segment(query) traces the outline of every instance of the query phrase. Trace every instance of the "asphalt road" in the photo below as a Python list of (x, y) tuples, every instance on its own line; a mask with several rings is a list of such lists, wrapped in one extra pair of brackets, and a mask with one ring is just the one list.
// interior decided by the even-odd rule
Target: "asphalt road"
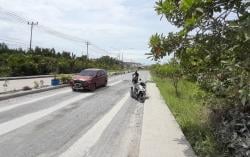
[[(66, 88), (30, 95), (8, 100), (0, 101), (0, 157), (85, 157), (137, 157), (139, 154), (139, 148), (141, 132), (143, 111), (143, 105), (130, 97), (129, 92), (131, 84), (131, 73), (125, 75), (110, 77), (108, 87), (98, 89), (94, 92), (72, 92), (70, 88)], [(149, 76), (149, 72), (140, 72), (141, 78), (146, 81)]]

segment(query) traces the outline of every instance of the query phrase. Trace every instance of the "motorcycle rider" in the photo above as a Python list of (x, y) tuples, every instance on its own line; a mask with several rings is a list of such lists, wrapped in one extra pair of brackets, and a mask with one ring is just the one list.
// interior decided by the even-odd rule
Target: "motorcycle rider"
[(132, 80), (133, 86), (134, 88), (132, 89), (134, 89), (133, 92), (137, 92), (138, 91), (138, 87), (139, 73), (138, 74), (137, 69), (132, 75)]
[(132, 86), (131, 89), (131, 97), (135, 98), (141, 102), (144, 102), (145, 101), (146, 91), (146, 86), (144, 82), (143, 83), (142, 79), (139, 79), (139, 74), (136, 70), (135, 73), (132, 74), (133, 79), (132, 77), (133, 88)]
[(135, 73), (132, 74), (133, 80), (132, 78), (132, 83), (135, 84), (139, 83), (138, 82), (139, 76), (139, 74), (136, 69)]

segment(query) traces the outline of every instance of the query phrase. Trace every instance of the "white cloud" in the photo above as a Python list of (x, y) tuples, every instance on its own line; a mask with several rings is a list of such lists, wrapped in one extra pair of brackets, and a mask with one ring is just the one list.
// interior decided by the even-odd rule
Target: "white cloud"
[[(119, 49), (126, 49), (133, 48), (136, 50), (124, 55), (125, 58), (134, 58), (134, 60), (142, 62), (149, 62), (143, 54), (149, 51), (148, 48), (148, 42), (150, 35), (157, 32), (161, 33), (165, 33), (176, 30), (164, 21), (160, 21), (160, 17), (156, 15), (154, 8), (154, 0), (136, 0), (138, 1), (129, 0), (68, 0), (0, 0), (0, 7), (17, 13), (21, 16), (27, 17), (35, 21), (39, 21), (39, 25), (44, 25), (64, 33), (83, 38), (91, 41), (101, 47), (108, 50), (110, 46)], [(44, 47), (54, 47), (58, 50), (74, 51), (76, 53), (81, 54), (85, 47), (79, 43), (75, 44), (69, 41), (60, 39), (46, 34), (38, 28), (34, 28), (34, 45), (38, 45)], [(29, 29), (28, 25), (11, 22), (2, 16), (0, 11), (0, 33), (2, 37), (9, 38), (18, 38), (24, 42), (28, 42), (29, 36)]]

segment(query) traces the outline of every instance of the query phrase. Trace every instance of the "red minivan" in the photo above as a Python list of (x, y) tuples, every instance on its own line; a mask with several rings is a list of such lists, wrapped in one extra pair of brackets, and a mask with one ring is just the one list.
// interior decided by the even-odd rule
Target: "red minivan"
[(107, 85), (108, 79), (107, 73), (105, 70), (101, 69), (84, 69), (86, 70), (82, 70), (80, 73), (73, 77), (73, 78), (70, 83), (73, 91), (83, 90), (85, 89), (93, 91), (98, 87), (105, 86)]

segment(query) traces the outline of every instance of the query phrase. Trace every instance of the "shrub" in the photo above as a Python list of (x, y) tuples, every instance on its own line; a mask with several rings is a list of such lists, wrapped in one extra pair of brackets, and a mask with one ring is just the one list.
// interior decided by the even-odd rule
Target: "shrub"
[(36, 81), (34, 81), (34, 87), (35, 89), (39, 88), (39, 83)]
[(222, 123), (219, 123), (219, 124), (216, 130), (216, 134), (218, 139), (219, 142), (220, 140), (221, 145), (224, 145), (226, 149), (225, 152), (227, 154), (231, 154), (232, 156), (239, 157), (245, 157), (250, 156), (250, 140), (249, 142), (250, 136), (250, 113), (242, 111), (238, 109), (231, 109), (228, 111), (223, 113), (222, 118)]
[(72, 78), (72, 76), (70, 75), (62, 75), (61, 74), (60, 79), (63, 84), (68, 84)]

